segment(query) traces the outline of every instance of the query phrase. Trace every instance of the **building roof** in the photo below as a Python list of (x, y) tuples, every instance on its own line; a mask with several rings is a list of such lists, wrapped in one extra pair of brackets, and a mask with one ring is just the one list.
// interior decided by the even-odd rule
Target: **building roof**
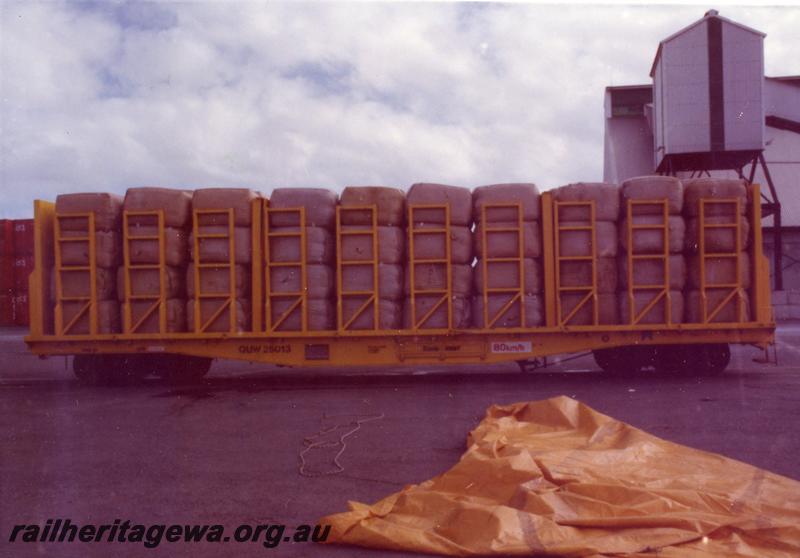
[(642, 84), (640, 85), (634, 85), (612, 86), (606, 86), (606, 91), (628, 90), (647, 89), (652, 89), (652, 84)]
[(764, 33), (729, 19), (722, 16), (715, 10), (709, 10), (702, 18), (685, 27), (662, 40), (659, 44), (649, 75), (653, 77), (655, 73), (655, 68), (662, 53), (663, 45), (669, 42), (693, 28), (705, 22), (710, 19), (717, 19), (734, 26), (762, 37), (766, 37), (766, 33)]
[(800, 87), (800, 74), (795, 76), (765, 76), (765, 79), (769, 80), (773, 80), (792, 85)]

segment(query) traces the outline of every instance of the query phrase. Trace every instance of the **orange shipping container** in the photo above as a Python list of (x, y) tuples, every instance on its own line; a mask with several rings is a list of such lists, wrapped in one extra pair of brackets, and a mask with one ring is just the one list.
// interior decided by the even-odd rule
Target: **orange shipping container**
[(7, 255), (9, 256), (13, 255), (14, 249), (14, 242), (13, 221), (8, 219), (0, 219), (0, 258)]
[(29, 314), (29, 301), (27, 292), (23, 294), (18, 294), (13, 297), (13, 321), (16, 326), (29, 326), (30, 321)]
[(0, 294), (8, 294), (10, 295), (14, 288), (15, 283), (14, 276), (14, 260), (13, 255), (9, 254), (9, 255), (0, 254)]
[(0, 294), (0, 326), (10, 326), (14, 324), (13, 303), (13, 297), (7, 294)]
[(28, 293), (28, 278), (34, 267), (34, 257), (31, 255), (17, 255), (14, 259), (13, 277), (14, 287), (15, 291), (19, 293)]
[(14, 220), (14, 250), (16, 255), (33, 255), (34, 251), (34, 219), (23, 219), (21, 220)]

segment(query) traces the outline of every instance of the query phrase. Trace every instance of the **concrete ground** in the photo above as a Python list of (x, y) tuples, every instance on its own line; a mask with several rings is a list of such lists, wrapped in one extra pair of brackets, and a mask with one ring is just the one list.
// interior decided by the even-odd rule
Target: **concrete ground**
[[(206, 382), (193, 387), (173, 388), (154, 381), (131, 387), (104, 388), (83, 386), (74, 381), (62, 357), (41, 361), (27, 353), (18, 331), (0, 331), (0, 556), (242, 556), (249, 555), (361, 557), (412, 555), (345, 547), (284, 543), (271, 550), (258, 543), (164, 543), (150, 551), (138, 544), (78, 543), (8, 544), (12, 526), (68, 517), (74, 522), (103, 524), (119, 519), (145, 524), (198, 523), (222, 524), (232, 531), (238, 524), (313, 524), (323, 515), (346, 510), (348, 500), (371, 503), (411, 483), (418, 483), (449, 469), (464, 451), (467, 432), (478, 423), (489, 405), (566, 395), (666, 439), (731, 457), (800, 480), (800, 327), (791, 324), (778, 329), (778, 366), (752, 362), (762, 354), (752, 347), (735, 347), (732, 364), (724, 375), (710, 378), (668, 377), (647, 374), (635, 377), (610, 377), (598, 371), (589, 357), (572, 360), (540, 372), (521, 374), (515, 365), (361, 371), (347, 374), (324, 370), (293, 370), (246, 363), (216, 362)], [(335, 430), (315, 440), (337, 442), (357, 418), (369, 419), (347, 438), (338, 462), (344, 470), (335, 474), (320, 474), (338, 469), (334, 459), (341, 445), (304, 451), (304, 440), (330, 427)]]

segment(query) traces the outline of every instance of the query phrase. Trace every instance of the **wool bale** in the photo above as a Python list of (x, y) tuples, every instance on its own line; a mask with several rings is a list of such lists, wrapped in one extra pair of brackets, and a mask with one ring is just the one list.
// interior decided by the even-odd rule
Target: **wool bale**
[[(417, 290), (441, 290), (447, 288), (447, 266), (443, 264), (416, 264), (415, 280), (414, 285)], [(452, 293), (457, 296), (468, 296), (472, 294), (473, 269), (470, 265), (464, 264), (451, 265)], [(406, 271), (405, 286), (405, 293), (410, 296), (411, 269)]]
[[(94, 213), (95, 230), (118, 230), (121, 225), (123, 198), (119, 195), (108, 193), (76, 193), (72, 194), (61, 194), (56, 197), (55, 210), (57, 214), (74, 213)], [(60, 221), (61, 231), (87, 231), (87, 218), (62, 218)]]
[[(308, 299), (306, 303), (307, 327), (310, 331), (336, 330), (336, 304), (328, 299)], [(303, 308), (299, 304), (296, 308), (292, 309), (286, 317), (276, 329), (276, 331), (302, 331), (302, 322)], [(291, 307), (295, 303), (294, 299), (279, 299), (273, 300), (268, 309), (273, 324), (279, 320)]]
[[(595, 201), (595, 221), (616, 221), (620, 213), (620, 190), (616, 184), (600, 183), (574, 183), (551, 190), (554, 202), (582, 202)], [(559, 209), (559, 221), (590, 221), (590, 211), (588, 207), (578, 206), (564, 206)]]
[[(727, 228), (705, 227), (705, 236), (704, 240), (706, 253), (717, 252), (736, 252), (736, 231), (731, 227)], [(685, 250), (692, 252), (699, 251), (699, 218), (688, 218), (686, 225)], [(750, 244), (750, 227), (748, 219), (739, 217), (740, 250), (746, 250)], [(720, 225), (737, 223), (733, 216), (707, 216), (704, 220), (705, 225)]]
[[(305, 208), (305, 225), (333, 229), (335, 225), (335, 216), (337, 200), (337, 194), (327, 189), (317, 188), (278, 188), (273, 191), (269, 203), (270, 209), (288, 209)], [(295, 227), (300, 225), (298, 214), (292, 212), (275, 212), (270, 214), (270, 227)]]
[[(378, 226), (378, 259), (380, 263), (394, 264), (403, 262), (405, 255), (406, 234), (402, 227), (390, 226)], [(341, 234), (341, 256), (344, 261), (372, 260), (373, 239), (371, 234)], [(345, 232), (350, 232), (366, 229), (362, 226), (352, 226), (348, 225), (341, 228)]]
[[(144, 317), (144, 319), (135, 330), (136, 333), (160, 333), (160, 309), (150, 311), (153, 306), (153, 301), (134, 301), (129, 302), (131, 315), (131, 326), (135, 326)], [(187, 320), (186, 311), (187, 307), (186, 300), (173, 298), (166, 301), (164, 306), (166, 310), (166, 327), (164, 332), (183, 332), (187, 330)], [(143, 316), (148, 312), (150, 312), (147, 318)]]
[[(306, 263), (313, 264), (332, 264), (335, 259), (335, 243), (333, 234), (326, 229), (319, 227), (305, 227), (306, 247)], [(296, 262), (301, 260), (300, 245), (302, 239), (298, 236), (280, 236), (285, 233), (296, 233), (300, 232), (300, 227), (274, 227), (270, 229), (270, 233), (276, 233), (278, 236), (270, 236), (269, 241), (270, 259), (274, 262)]]
[[(414, 300), (415, 320), (418, 326), (414, 329), (448, 329), (448, 304), (447, 299), (439, 305), (442, 295), (417, 295)], [(452, 327), (456, 329), (470, 328), (471, 322), (471, 297), (452, 296)], [(412, 305), (411, 298), (407, 298), (404, 305), (404, 315), (403, 322), (406, 329), (412, 329)], [(422, 322), (426, 314), (436, 307), (427, 319)]]
[[(592, 230), (563, 230), (559, 233), (559, 249), (562, 256), (592, 256)], [(618, 250), (618, 236), (616, 223), (607, 221), (595, 221), (595, 230), (597, 245), (597, 258), (616, 257)], [(589, 222), (577, 221), (566, 221), (560, 223), (560, 227), (579, 227), (588, 226)]]
[[(560, 275), (560, 283), (562, 287), (583, 287), (592, 284), (592, 261), (567, 261), (561, 262)], [(617, 258), (598, 258), (596, 261), (596, 271), (598, 292), (603, 293), (613, 293), (617, 290), (618, 276)]]
[[(202, 210), (219, 210), (232, 209), (235, 227), (250, 227), (252, 223), (252, 202), (260, 197), (255, 191), (243, 188), (206, 188), (193, 191), (192, 206), (195, 211)], [(198, 214), (197, 220), (200, 225), (228, 225), (228, 214)]]
[[(88, 297), (91, 295), (90, 288), (89, 271), (61, 271), (61, 285), (63, 297)], [(116, 285), (115, 270), (111, 268), (96, 267), (96, 292), (98, 300), (110, 300), (116, 298)], [(56, 300), (56, 273), (54, 267), (50, 275), (49, 295), (51, 300)]]
[[(142, 269), (130, 268), (128, 272), (130, 279), (130, 287), (131, 295), (136, 296), (142, 295), (159, 296), (161, 291), (160, 269)], [(186, 268), (166, 265), (165, 270), (165, 291), (164, 296), (169, 299), (176, 299), (184, 297), (186, 282)], [(125, 267), (120, 265), (117, 269), (116, 278), (116, 289), (118, 300), (123, 301), (125, 296)]]
[[(376, 186), (348, 186), (343, 191), (340, 198), (340, 207), (345, 208), (356, 206), (368, 206), (375, 205), (377, 209), (377, 224), (383, 226), (402, 227), (405, 223), (405, 193), (401, 190), (396, 188)], [(341, 224), (346, 225), (372, 225), (372, 212), (368, 210), (347, 210), (341, 209)]]
[[(675, 177), (665, 176), (642, 176), (629, 179), (623, 182), (620, 189), (622, 205), (622, 217), (627, 215), (628, 200), (641, 200), (645, 201), (658, 200), (667, 200), (669, 213), (673, 215), (680, 215), (683, 208), (683, 187), (681, 181)], [(663, 206), (659, 204), (652, 205), (648, 204), (633, 204), (633, 215), (663, 215)]]
[[(194, 332), (212, 332), (216, 333), (231, 332), (241, 332), (250, 330), (251, 309), (252, 309), (251, 301), (246, 299), (238, 299), (233, 302), (236, 312), (233, 329), (231, 325), (231, 305), (227, 305), (215, 318), (214, 314), (227, 302), (216, 299), (204, 299), (199, 301), (191, 300), (186, 301), (187, 330)], [(195, 312), (196, 304), (199, 304), (200, 311), (199, 315), (200, 321), (200, 328), (195, 327)]]
[[(404, 267), (397, 264), (378, 264), (378, 279), (379, 297), (390, 300), (397, 300), (402, 298), (404, 293)], [(372, 291), (374, 287), (373, 283), (374, 278), (372, 265), (347, 265), (342, 267), (342, 289), (346, 291)]]
[[(473, 219), (477, 223), (482, 220), (482, 207), (486, 205), (516, 203), (521, 203), (523, 221), (539, 221), (541, 213), (539, 191), (535, 184), (529, 183), (510, 183), (506, 184), (496, 184), (478, 187), (472, 192), (473, 210)], [(518, 221), (518, 210), (514, 208), (501, 208), (487, 208), (486, 221), (491, 222), (499, 222)]]
[[(508, 288), (518, 288), (520, 284), (519, 267), (517, 262), (490, 262), (485, 263), (487, 270), (487, 280), (489, 289)], [(526, 257), (523, 261), (524, 292), (529, 295), (541, 292), (543, 284), (540, 262)], [(484, 276), (483, 272), (484, 262), (480, 260), (473, 271), (475, 288), (476, 293), (484, 293)]]
[[(447, 256), (446, 234), (438, 232), (432, 233), (414, 233), (413, 244), (415, 259), (441, 259)], [(450, 226), (450, 242), (451, 264), (468, 264), (473, 262), (473, 240), (471, 230), (465, 226)], [(438, 229), (443, 225), (429, 224), (416, 224), (415, 230)]]
[[(737, 258), (707, 257), (705, 261), (705, 281), (707, 287), (723, 284), (732, 284), (737, 282), (736, 273)], [(740, 287), (749, 288), (751, 284), (751, 277), (750, 258), (748, 252), (741, 252), (739, 255)], [(699, 255), (689, 256), (689, 284), (692, 289), (697, 289), (701, 288), (700, 279), (701, 264)]]
[(645, 309), (660, 293), (655, 291), (641, 291), (633, 293), (634, 320), (638, 317), (638, 321), (631, 321), (629, 312), (630, 300), (627, 292), (619, 292), (619, 306), (620, 324), (667, 324), (666, 309), (668, 305), (671, 309), (670, 323), (674, 324), (683, 323), (684, 313), (684, 300), (683, 293), (678, 290), (670, 290), (669, 295), (669, 305), (666, 297), (662, 296), (649, 310), (639, 317)]
[[(115, 231), (98, 230), (95, 234), (95, 264), (100, 267), (111, 268), (116, 266), (121, 260), (121, 245), (119, 232)], [(63, 265), (76, 266), (85, 266), (90, 264), (90, 251), (89, 240), (86, 241), (70, 241), (61, 243), (61, 256)], [(86, 237), (86, 231), (68, 231), (62, 231), (62, 237), (69, 238)]]
[[(614, 293), (601, 293), (597, 295), (598, 315), (598, 322), (595, 324), (594, 317), (594, 301), (590, 298), (584, 303), (566, 323), (566, 325), (577, 326), (577, 325), (609, 325), (619, 323), (619, 316), (617, 300), (617, 295)], [(585, 293), (561, 293), (561, 315), (562, 319), (566, 318), (581, 302), (585, 297)]]
[[(462, 187), (428, 183), (418, 183), (411, 186), (407, 196), (407, 205), (449, 205), (451, 225), (464, 226), (469, 227), (472, 222), (472, 195), (469, 189)], [(441, 224), (445, 223), (444, 211), (432, 208), (428, 209), (414, 209), (413, 216), (414, 223), (424, 223)]]
[[(512, 231), (500, 231), (491, 229), (517, 228), (518, 222), (491, 222), (486, 231), (486, 241), (489, 257), (516, 257), (519, 253), (519, 234), (516, 230)], [(539, 222), (524, 222), (523, 227), (523, 256), (527, 258), (539, 258), (542, 254), (542, 246), (541, 227)], [(474, 238), (475, 252), (478, 258), (483, 257), (483, 223), (477, 223)]]
[[(318, 264), (306, 265), (306, 275), (307, 297), (312, 298), (328, 298), (334, 295), (334, 269), (330, 266)], [(293, 266), (271, 267), (269, 278), (271, 291), (275, 293), (299, 293), (303, 291), (301, 268)]]
[[(516, 300), (501, 315), (500, 313), (504, 306), (512, 299), (513, 295), (505, 294), (489, 294), (488, 299), (488, 323), (484, 319), (484, 296), (474, 296), (472, 300), (472, 314), (473, 326), (477, 328), (490, 327), (486, 324), (494, 322), (491, 328), (536, 327), (544, 324), (544, 311), (542, 297), (538, 295), (525, 295), (522, 300)], [(524, 305), (525, 312), (524, 323), (522, 323), (520, 307)]]
[[(746, 214), (747, 202), (747, 189), (745, 180), (735, 179), (699, 178), (683, 180), (684, 188), (684, 211), (687, 216), (694, 217), (699, 216), (700, 199), (720, 200), (725, 199), (739, 199), (739, 210), (742, 215)], [(734, 215), (735, 213), (731, 204), (706, 204), (705, 212), (706, 216)]]
[(686, 297), (685, 322), (690, 323), (727, 323), (740, 322), (739, 310), (741, 309), (743, 321), (751, 320), (750, 301), (748, 292), (743, 290), (726, 302), (726, 300), (730, 294), (730, 289), (707, 289), (706, 294), (706, 316), (710, 318), (713, 313), (714, 317), (709, 320), (704, 319), (702, 296), (699, 290), (689, 290)]
[[(95, 307), (97, 314), (97, 323), (98, 333), (103, 334), (119, 333), (121, 331), (120, 312), (120, 304), (115, 300), (100, 300)], [(63, 325), (68, 325), (79, 313), (83, 312), (66, 334), (67, 335), (90, 334), (90, 317), (89, 312), (84, 312), (85, 303), (81, 301), (62, 302)]]
[[(378, 304), (379, 317), (378, 320), (378, 329), (389, 330), (394, 330), (402, 328), (403, 314), (403, 302), (395, 300), (379, 299)], [(373, 302), (364, 309), (352, 322), (347, 329), (350, 330), (373, 330), (375, 322)], [(364, 305), (365, 299), (352, 298), (349, 297), (342, 300), (342, 307), (343, 325), (347, 323), (361, 308)]]
[[(664, 234), (662, 229), (640, 229), (634, 228), (632, 231), (633, 249), (634, 254), (657, 254), (663, 252)], [(672, 215), (668, 217), (669, 249), (671, 253), (682, 253), (685, 240), (685, 222), (683, 217), (679, 215)], [(632, 221), (634, 227), (640, 226), (663, 225), (663, 215), (634, 215)], [(619, 240), (623, 250), (628, 251), (628, 219), (623, 217), (619, 230)]]
[[(189, 255), (188, 246), (190, 237), (185, 230), (166, 226), (164, 230), (165, 252), (165, 264), (171, 266), (182, 266), (186, 264)], [(128, 240), (129, 256), (131, 264), (158, 264), (160, 259), (159, 242), (156, 238), (151, 240)], [(129, 230), (129, 236), (158, 236), (158, 228), (154, 226), (131, 226)]]
[[(664, 265), (662, 259), (636, 259), (633, 266), (633, 285), (659, 285), (664, 283)], [(672, 254), (668, 257), (669, 267), (669, 288), (675, 290), (682, 290), (686, 284), (687, 274), (686, 258), (681, 254)], [(621, 289), (628, 289), (628, 258), (623, 254), (619, 259), (619, 269), (618, 280)]]
[[(198, 227), (200, 235), (199, 242), (200, 261), (204, 263), (229, 263), (229, 227), (219, 225), (202, 225)], [(250, 264), (252, 259), (251, 248), (251, 229), (247, 227), (234, 227), (234, 259), (236, 264)], [(194, 251), (194, 233), (190, 233), (189, 239), (190, 255), (193, 260), (197, 262), (197, 257)], [(203, 238), (203, 235), (225, 235), (225, 237), (215, 238)]]
[[(226, 267), (204, 267), (200, 269), (200, 277), (201, 293), (206, 294), (224, 294), (230, 292), (230, 269)], [(251, 290), (251, 282), (250, 267), (238, 264), (234, 268), (234, 295), (238, 298), (248, 298)], [(192, 299), (195, 295), (195, 282), (194, 263), (190, 263), (187, 267), (185, 281), (187, 296)]]
[[(164, 188), (157, 187), (128, 188), (124, 201), (123, 210), (135, 212), (164, 210), (164, 226), (181, 229), (191, 227), (192, 194), (190, 190)], [(158, 221), (154, 217), (129, 215), (127, 223), (150, 226), (158, 226)]]

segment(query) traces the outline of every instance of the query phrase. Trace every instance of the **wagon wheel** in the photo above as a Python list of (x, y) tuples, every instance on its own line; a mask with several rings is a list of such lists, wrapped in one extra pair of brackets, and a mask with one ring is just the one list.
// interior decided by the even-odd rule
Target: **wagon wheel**
[(114, 354), (93, 354), (89, 355), (75, 355), (73, 359), (73, 371), (78, 380), (89, 385), (126, 385), (139, 382), (146, 374), (141, 367), (138, 355)]
[(592, 351), (595, 362), (605, 373), (616, 375), (630, 375), (639, 373), (643, 368), (654, 365), (655, 360), (655, 352), (654, 348), (647, 346), (626, 346), (606, 349), (599, 349)]
[(721, 374), (726, 369), (730, 362), (731, 354), (729, 344), (711, 344), (699, 345), (692, 347), (692, 355), (691, 362), (692, 370), (699, 375), (714, 375)]
[(211, 367), (213, 359), (204, 357), (181, 355), (159, 355), (158, 370), (155, 372), (166, 381), (173, 384), (185, 384), (199, 382), (209, 371)]

